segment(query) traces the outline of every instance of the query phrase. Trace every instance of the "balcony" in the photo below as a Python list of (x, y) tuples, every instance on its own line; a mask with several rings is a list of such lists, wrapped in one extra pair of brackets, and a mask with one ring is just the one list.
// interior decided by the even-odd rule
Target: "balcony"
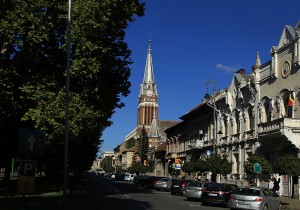
[(281, 119), (274, 120), (269, 122), (261, 123), (258, 128), (259, 133), (258, 134), (260, 138), (270, 138), (268, 137), (276, 138), (280, 138), (285, 137), (295, 145), (298, 146), (300, 143), (299, 137), (300, 133), (300, 119), (294, 118), (279, 118)]
[(169, 152), (166, 157), (168, 159), (173, 159), (178, 157), (177, 153), (173, 152)]
[(282, 118), (268, 122), (262, 123), (259, 126), (259, 136), (262, 136), (271, 134), (275, 134), (284, 135), (286, 129), (289, 129), (300, 132), (300, 119), (290, 118)]
[(194, 141), (191, 141), (188, 145), (188, 149), (187, 147), (188, 150), (195, 149), (199, 149), (203, 148), (204, 144), (204, 141), (202, 140), (198, 140)]

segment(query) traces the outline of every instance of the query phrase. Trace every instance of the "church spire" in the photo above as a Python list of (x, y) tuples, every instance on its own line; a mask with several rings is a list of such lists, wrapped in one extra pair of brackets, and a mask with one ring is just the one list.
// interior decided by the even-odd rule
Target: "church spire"
[(152, 57), (150, 43), (151, 42), (149, 39), (148, 43), (147, 58), (145, 68), (143, 83), (145, 84), (146, 83), (154, 83), (154, 75), (153, 70)]
[(259, 52), (257, 52), (256, 55), (256, 62), (254, 66), (252, 66), (252, 71), (254, 71), (254, 70), (259, 68), (261, 66), (261, 62), (259, 54)]

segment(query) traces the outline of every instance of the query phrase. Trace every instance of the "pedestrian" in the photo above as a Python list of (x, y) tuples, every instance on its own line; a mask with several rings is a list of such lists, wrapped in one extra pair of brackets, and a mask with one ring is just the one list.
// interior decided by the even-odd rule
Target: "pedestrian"
[(273, 183), (274, 181), (274, 185), (272, 189), (274, 193), (275, 192), (279, 191), (279, 181), (277, 181), (274, 177)]
[(272, 190), (274, 189), (274, 179), (269, 179), (268, 188)]
[(250, 181), (249, 179), (249, 186), (256, 186), (255, 181), (255, 179), (251, 179)]

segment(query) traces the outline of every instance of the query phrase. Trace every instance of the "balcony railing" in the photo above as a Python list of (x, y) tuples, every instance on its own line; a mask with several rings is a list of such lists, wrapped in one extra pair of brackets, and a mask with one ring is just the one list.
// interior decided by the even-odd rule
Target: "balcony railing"
[(274, 134), (278, 134), (282, 135), (283, 130), (281, 130), (286, 128), (293, 129), (300, 129), (300, 119), (296, 118), (282, 118), (268, 122), (262, 123), (259, 126), (259, 135), (264, 135), (273, 133)]

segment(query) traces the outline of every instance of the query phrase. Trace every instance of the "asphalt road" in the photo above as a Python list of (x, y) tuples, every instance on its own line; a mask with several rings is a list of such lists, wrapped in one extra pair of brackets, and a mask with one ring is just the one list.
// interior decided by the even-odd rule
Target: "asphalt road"
[(170, 192), (163, 192), (136, 186), (131, 182), (119, 181), (115, 181), (105, 177), (97, 176), (93, 176), (95, 184), (99, 185), (99, 189), (98, 193), (95, 198), (95, 205), (100, 207), (96, 209), (107, 210), (172, 210), (225, 210), (229, 208), (218, 206), (202, 206), (200, 201), (187, 201), (184, 196), (175, 196), (170, 194)]

